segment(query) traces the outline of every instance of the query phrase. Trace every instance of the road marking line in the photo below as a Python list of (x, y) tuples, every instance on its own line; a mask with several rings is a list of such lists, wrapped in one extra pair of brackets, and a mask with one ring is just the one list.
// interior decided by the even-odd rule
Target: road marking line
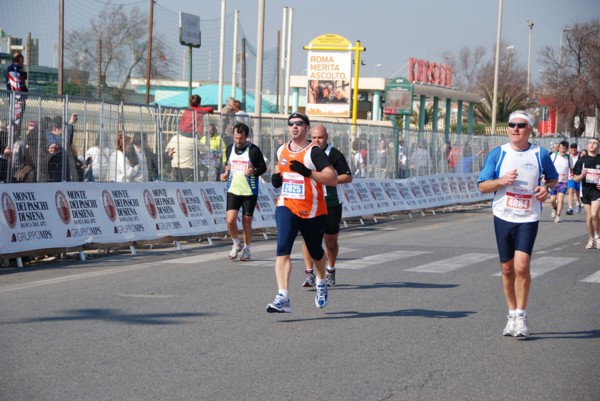
[(405, 251), (401, 250), (383, 254), (358, 258), (350, 260), (338, 261), (336, 268), (343, 269), (361, 269), (373, 265), (375, 265), (397, 260), (430, 253), (430, 251)]
[(476, 253), (469, 254), (466, 254), (459, 256), (441, 260), (427, 264), (408, 269), (405, 271), (436, 273), (446, 273), (469, 265), (486, 261), (498, 257), (495, 255)]
[[(535, 278), (563, 266), (578, 260), (578, 258), (556, 257), (552, 257), (548, 256), (535, 259), (531, 261), (530, 273), (532, 278)], [(501, 272), (499, 272), (494, 274), (494, 276), (501, 276)]]
[(585, 282), (596, 283), (600, 283), (600, 271), (597, 272), (587, 277), (580, 281)]

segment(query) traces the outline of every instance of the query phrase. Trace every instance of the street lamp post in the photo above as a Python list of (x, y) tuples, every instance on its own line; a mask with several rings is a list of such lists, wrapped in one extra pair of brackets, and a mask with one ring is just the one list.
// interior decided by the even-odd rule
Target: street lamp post
[(527, 95), (529, 99), (530, 91), (530, 86), (531, 64), (531, 55), (532, 35), (532, 31), (534, 24), (531, 20), (527, 20), (527, 24), (529, 28), (529, 36), (528, 53), (528, 57), (527, 78)]
[(507, 46), (507, 62), (508, 68), (507, 75), (506, 79), (509, 79), (508, 74), (510, 74), (512, 66), (512, 60), (514, 45), (509, 45), (511, 46)]
[(492, 107), (491, 133), (494, 135), (496, 134), (497, 104), (498, 92), (498, 81), (499, 67), (500, 45), (501, 34), (502, 22), (503, 0), (499, 0), (498, 26), (497, 30), (496, 53), (495, 58), (494, 81)]
[(373, 72), (372, 76), (375, 77), (375, 69), (380, 67), (384, 64), (380, 63), (379, 63), (374, 65), (373, 66)]
[[(562, 56), (563, 40), (563, 36), (565, 32), (569, 32), (573, 30), (573, 28), (571, 27), (566, 27), (561, 30), (559, 46), (559, 57), (557, 73), (557, 86), (560, 85), (560, 78), (562, 63)], [(559, 112), (558, 108), (558, 104), (557, 102), (556, 110), (555, 127), (555, 131), (558, 132), (558, 116)]]

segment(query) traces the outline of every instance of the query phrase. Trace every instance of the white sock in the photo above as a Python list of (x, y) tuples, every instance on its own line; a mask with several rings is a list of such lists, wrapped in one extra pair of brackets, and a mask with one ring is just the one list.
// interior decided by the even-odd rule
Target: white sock
[(233, 239), (233, 242), (234, 244), (239, 246), (241, 243), (241, 239), (239, 238), (235, 238), (237, 239)]
[(327, 266), (327, 270), (333, 271), (335, 270), (335, 266)]
[(512, 317), (516, 316), (516, 310), (509, 310), (508, 315)]
[(317, 286), (321, 286), (325, 285), (326, 287), (326, 279), (324, 278), (322, 279), (316, 278), (316, 284)]
[(517, 316), (527, 316), (526, 310), (520, 309), (516, 309), (515, 313), (516, 313)]
[(278, 293), (284, 296), (284, 298), (288, 298), (289, 294), (289, 291), (286, 289), (279, 289)]

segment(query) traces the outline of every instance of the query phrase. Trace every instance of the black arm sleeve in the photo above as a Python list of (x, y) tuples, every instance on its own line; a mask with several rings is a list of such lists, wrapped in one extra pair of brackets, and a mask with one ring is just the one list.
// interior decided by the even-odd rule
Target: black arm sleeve
[(251, 146), (249, 153), (249, 158), (252, 164), (256, 170), (253, 175), (257, 177), (260, 176), (266, 172), (267, 168), (263, 155), (260, 149), (256, 146)]
[(329, 160), (338, 175), (353, 175), (350, 168), (344, 155), (336, 148), (332, 148), (329, 155)]
[(321, 171), (326, 167), (330, 165), (330, 163), (328, 157), (324, 151), (317, 146), (314, 146), (311, 150), (311, 158), (317, 170), (317, 171)]

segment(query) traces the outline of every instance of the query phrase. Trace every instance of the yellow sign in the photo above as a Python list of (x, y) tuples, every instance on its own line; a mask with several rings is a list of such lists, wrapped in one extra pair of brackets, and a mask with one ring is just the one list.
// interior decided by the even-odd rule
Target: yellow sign
[(353, 46), (349, 40), (342, 36), (335, 34), (325, 34), (317, 37), (312, 40), (306, 47), (309, 51), (311, 47), (320, 47), (324, 46), (329, 47), (347, 47), (349, 51)]

